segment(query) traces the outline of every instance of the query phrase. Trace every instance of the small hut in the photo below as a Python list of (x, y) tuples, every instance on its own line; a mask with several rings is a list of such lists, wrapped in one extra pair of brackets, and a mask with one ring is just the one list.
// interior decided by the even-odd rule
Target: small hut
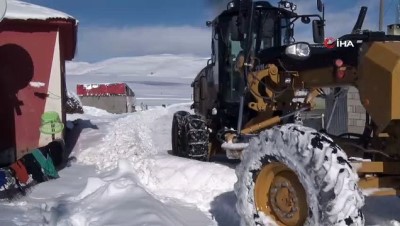
[(105, 110), (111, 113), (117, 113), (115, 114), (135, 112), (135, 94), (126, 83), (113, 83), (111, 84), (77, 84), (77, 94), (83, 104), (81, 105), (94, 107)]
[(40, 129), (43, 125), (43, 116), (46, 112), (52, 115), (56, 114), (61, 122), (65, 124), (66, 117), (63, 105), (64, 105), (66, 98), (65, 61), (74, 59), (77, 40), (77, 22), (73, 17), (61, 12), (32, 4), (14, 0), (7, 0), (7, 10), (3, 19), (0, 23), (0, 143), (0, 165), (6, 165), (18, 159), (33, 149), (46, 145), (54, 139), (63, 139), (64, 128), (57, 134), (44, 133)]

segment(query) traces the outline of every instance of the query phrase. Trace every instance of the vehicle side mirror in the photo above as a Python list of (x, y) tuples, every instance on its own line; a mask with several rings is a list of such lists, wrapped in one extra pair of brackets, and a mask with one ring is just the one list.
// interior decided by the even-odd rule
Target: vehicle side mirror
[(323, 43), (325, 38), (324, 29), (324, 21), (320, 20), (313, 20), (312, 23), (313, 35), (313, 39), (314, 43)]
[(317, 8), (319, 12), (323, 12), (323, 6), (324, 8), (322, 0), (317, 0)]

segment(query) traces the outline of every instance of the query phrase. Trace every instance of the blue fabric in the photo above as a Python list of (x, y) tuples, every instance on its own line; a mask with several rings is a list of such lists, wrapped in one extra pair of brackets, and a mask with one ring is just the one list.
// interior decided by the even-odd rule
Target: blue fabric
[(5, 171), (1, 170), (0, 171), (0, 187), (2, 187), (6, 185), (8, 181), (7, 182), (7, 177)]

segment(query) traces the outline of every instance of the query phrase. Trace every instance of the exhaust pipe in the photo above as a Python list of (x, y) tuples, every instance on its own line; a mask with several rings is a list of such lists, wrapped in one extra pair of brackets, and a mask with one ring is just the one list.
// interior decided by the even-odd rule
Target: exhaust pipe
[(353, 26), (352, 34), (355, 34), (360, 33), (362, 26), (364, 22), (368, 7), (364, 6), (362, 7), (361, 7), (358, 17), (358, 18), (354, 27)]

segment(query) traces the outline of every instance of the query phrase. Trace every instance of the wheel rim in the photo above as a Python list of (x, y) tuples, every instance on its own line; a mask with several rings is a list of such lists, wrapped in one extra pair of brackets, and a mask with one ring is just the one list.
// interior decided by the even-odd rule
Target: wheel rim
[(259, 173), (255, 182), (255, 188), (254, 192), (257, 211), (261, 211), (267, 216), (271, 217), (279, 226), (293, 226), (304, 225), (308, 215), (308, 207), (306, 197), (306, 193), (296, 174), (284, 164), (273, 162), (264, 166)]

